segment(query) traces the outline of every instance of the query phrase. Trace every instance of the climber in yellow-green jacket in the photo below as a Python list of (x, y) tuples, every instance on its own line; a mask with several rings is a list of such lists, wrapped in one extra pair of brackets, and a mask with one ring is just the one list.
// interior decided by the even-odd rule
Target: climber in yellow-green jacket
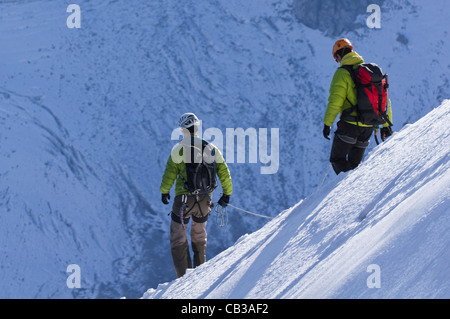
[[(330, 140), (330, 128), (339, 114), (340, 116), (335, 133), (331, 150), (330, 161), (336, 174), (356, 168), (361, 162), (375, 126), (364, 124), (359, 121), (357, 112), (352, 109), (357, 103), (357, 93), (354, 81), (346, 66), (353, 68), (365, 62), (360, 55), (353, 51), (353, 47), (348, 39), (338, 39), (333, 47), (333, 57), (340, 65), (334, 75), (330, 86), (328, 103), (323, 122), (324, 122), (323, 134), (326, 139)], [(387, 101), (388, 106), (386, 123), (382, 125), (380, 132), (383, 140), (392, 134), (392, 111), (390, 105), (390, 101)], [(353, 111), (347, 117), (342, 117), (347, 111)]]
[[(206, 244), (207, 240), (206, 223), (212, 207), (212, 193), (217, 186), (217, 175), (222, 186), (223, 193), (217, 204), (224, 207), (228, 205), (232, 191), (232, 182), (228, 167), (220, 151), (212, 144), (200, 139), (197, 135), (198, 128), (200, 121), (194, 113), (185, 113), (180, 118), (179, 125), (183, 132), (184, 136), (183, 140), (174, 147), (168, 159), (160, 187), (161, 199), (164, 204), (169, 204), (170, 190), (175, 182), (175, 196), (171, 214), (170, 237), (171, 252), (176, 273), (178, 277), (184, 276), (187, 268), (196, 267), (206, 261)], [(193, 253), (193, 264), (191, 259), (185, 226), (189, 221), (192, 216), (191, 230), (190, 234)], [(190, 164), (202, 162), (202, 169), (195, 169), (199, 166)]]

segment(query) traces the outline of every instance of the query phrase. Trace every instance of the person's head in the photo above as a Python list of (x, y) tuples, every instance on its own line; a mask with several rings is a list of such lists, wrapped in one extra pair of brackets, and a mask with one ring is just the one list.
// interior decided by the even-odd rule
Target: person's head
[(180, 117), (179, 122), (179, 126), (183, 131), (184, 132), (188, 132), (192, 135), (197, 133), (198, 127), (200, 123), (199, 119), (197, 117), (194, 113), (185, 113)]
[(334, 58), (337, 63), (341, 63), (340, 62), (344, 56), (353, 50), (353, 46), (349, 40), (345, 38), (341, 38), (336, 41), (333, 47), (332, 53)]

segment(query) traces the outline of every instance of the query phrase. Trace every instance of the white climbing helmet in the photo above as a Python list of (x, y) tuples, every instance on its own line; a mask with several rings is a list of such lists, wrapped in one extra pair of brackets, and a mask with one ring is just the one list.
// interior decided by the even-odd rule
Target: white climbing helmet
[(186, 113), (182, 115), (179, 120), (179, 126), (182, 128), (188, 128), (194, 125), (199, 125), (200, 123), (199, 119), (197, 117), (194, 113)]

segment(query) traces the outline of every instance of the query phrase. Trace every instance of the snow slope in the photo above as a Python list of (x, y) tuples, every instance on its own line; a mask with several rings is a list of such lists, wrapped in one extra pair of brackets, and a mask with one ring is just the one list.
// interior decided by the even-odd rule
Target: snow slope
[[(159, 286), (144, 293), (143, 298), (450, 298), (450, 140), (447, 128), (450, 117), (450, 100), (445, 100), (443, 104), (415, 123), (407, 126), (373, 150), (363, 164), (353, 171), (338, 176), (309, 197), (291, 208), (282, 212), (258, 231), (241, 237), (234, 245), (211, 260), (176, 280)], [(379, 276), (379, 285), (373, 287), (375, 273)]]

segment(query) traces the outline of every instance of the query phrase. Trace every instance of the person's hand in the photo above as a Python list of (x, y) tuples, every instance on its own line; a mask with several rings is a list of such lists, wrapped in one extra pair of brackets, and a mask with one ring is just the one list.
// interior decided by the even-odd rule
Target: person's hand
[(170, 194), (162, 194), (161, 201), (162, 199), (162, 201), (165, 205), (169, 204)]
[(228, 204), (230, 199), (230, 195), (223, 194), (220, 199), (219, 198), (218, 204), (222, 206), (222, 207), (226, 207)]
[(382, 127), (380, 130), (381, 138), (383, 141), (388, 137), (391, 136), (393, 132), (390, 126), (386, 127)]
[(329, 135), (330, 133), (330, 126), (327, 126), (325, 123), (324, 126), (323, 131), (323, 135), (326, 139), (330, 140), (331, 139)]

